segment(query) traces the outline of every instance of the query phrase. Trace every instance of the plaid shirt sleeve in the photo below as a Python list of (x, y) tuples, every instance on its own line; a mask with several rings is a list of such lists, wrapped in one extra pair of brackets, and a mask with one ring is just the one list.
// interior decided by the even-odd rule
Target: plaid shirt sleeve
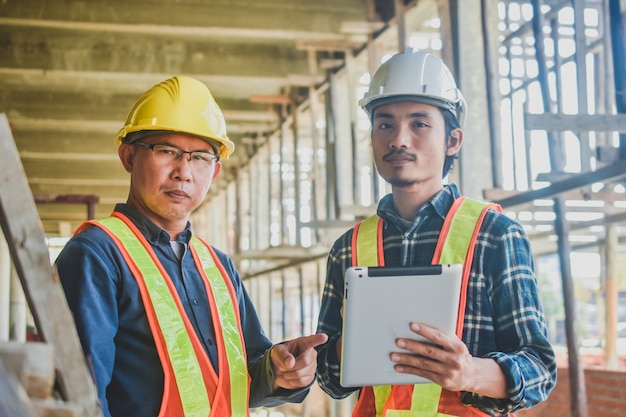
[(327, 265), (327, 276), (322, 298), (321, 307), (319, 316), (317, 333), (326, 333), (329, 337), (329, 341), (318, 350), (318, 385), (330, 396), (335, 399), (345, 398), (359, 388), (344, 388), (339, 383), (339, 376), (340, 370), (336, 347), (341, 335), (343, 321), (341, 313), (344, 293), (344, 271), (350, 266), (351, 252), (351, 243), (352, 229), (336, 241), (329, 254)]
[[(477, 244), (468, 293), (468, 300), (475, 299), (473, 307), (468, 305), (464, 326), (464, 341), (473, 355), (493, 359), (499, 364), (505, 375), (510, 398), (503, 400), (497, 400), (466, 392), (462, 394), (462, 401), (493, 415), (505, 415), (510, 412), (531, 407), (547, 399), (556, 381), (556, 364), (554, 352), (548, 339), (544, 316), (538, 293), (530, 244), (520, 225), (501, 214), (491, 213), (485, 219)], [(486, 296), (487, 300), (476, 303)]]

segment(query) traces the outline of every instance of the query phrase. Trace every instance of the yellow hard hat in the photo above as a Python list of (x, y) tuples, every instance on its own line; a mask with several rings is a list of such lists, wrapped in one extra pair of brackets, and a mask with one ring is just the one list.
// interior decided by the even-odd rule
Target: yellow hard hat
[(228, 159), (235, 147), (234, 143), (228, 138), (223, 113), (205, 84), (193, 78), (182, 76), (175, 76), (154, 86), (143, 94), (134, 105), (128, 115), (124, 127), (115, 135), (115, 142), (118, 147), (124, 140), (128, 134), (141, 131), (177, 132), (197, 137), (206, 141), (212, 145), (219, 147), (218, 154), (222, 159)]

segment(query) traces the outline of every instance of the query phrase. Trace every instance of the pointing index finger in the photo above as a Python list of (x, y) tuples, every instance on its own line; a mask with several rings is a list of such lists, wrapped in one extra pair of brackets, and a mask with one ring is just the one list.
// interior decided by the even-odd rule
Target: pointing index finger
[(325, 343), (328, 339), (327, 335), (323, 333), (315, 334), (308, 336), (302, 337), (300, 340), (300, 351), (304, 351), (310, 349), (315, 348), (315, 347)]

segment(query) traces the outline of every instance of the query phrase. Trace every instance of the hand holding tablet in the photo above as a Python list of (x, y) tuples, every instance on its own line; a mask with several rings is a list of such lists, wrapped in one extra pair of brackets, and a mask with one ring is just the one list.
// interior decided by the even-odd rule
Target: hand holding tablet
[(451, 335), (455, 333), (461, 287), (462, 265), (433, 265), (420, 267), (352, 267), (347, 270), (345, 276), (346, 281), (344, 297), (344, 320), (343, 324), (340, 384), (346, 387), (397, 384), (410, 384), (430, 382), (428, 379), (415, 375), (396, 372), (390, 354), (403, 351), (395, 344), (398, 338), (425, 341), (428, 340), (411, 331), (409, 323), (424, 323)]

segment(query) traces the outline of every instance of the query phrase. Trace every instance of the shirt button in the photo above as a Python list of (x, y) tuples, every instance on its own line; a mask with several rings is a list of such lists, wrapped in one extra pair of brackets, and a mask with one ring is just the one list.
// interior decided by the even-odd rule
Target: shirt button
[(199, 304), (197, 300), (195, 299), (193, 299), (192, 302), (195, 306), (198, 306)]

